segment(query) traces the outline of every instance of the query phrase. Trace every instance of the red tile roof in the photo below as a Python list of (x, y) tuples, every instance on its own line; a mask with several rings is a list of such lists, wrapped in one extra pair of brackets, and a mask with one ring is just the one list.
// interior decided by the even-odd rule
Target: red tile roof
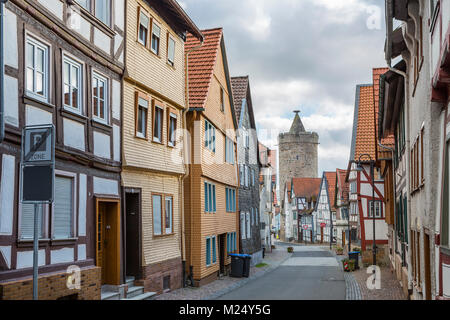
[(331, 210), (334, 211), (336, 210), (335, 205), (335, 196), (336, 176), (336, 172), (324, 172), (325, 177), (327, 180), (328, 187), (328, 191), (329, 201), (331, 205)]
[(296, 197), (306, 197), (304, 198), (310, 199), (314, 197), (317, 199), (320, 189), (321, 178), (293, 178), (293, 189)]
[[(381, 75), (389, 71), (389, 69), (387, 68), (374, 68), (373, 71), (373, 86), (374, 102), (375, 118), (376, 130), (376, 134), (378, 134), (378, 122), (379, 112), (379, 97), (380, 79)], [(395, 143), (394, 135), (389, 135), (388, 137), (384, 138), (381, 139), (381, 143), (386, 146), (393, 147), (394, 147)], [(378, 145), (377, 144), (377, 149), (379, 149)], [(378, 142), (378, 137), (377, 140)]]
[[(356, 134), (355, 151), (354, 158), (357, 162), (361, 154), (369, 154), (375, 160), (375, 134), (374, 111), (373, 86), (372, 85), (368, 86), (360, 86), (359, 99), (357, 129)], [(363, 158), (360, 160), (369, 160)]]
[[(217, 29), (203, 30), (202, 32), (204, 39), (203, 45), (190, 53), (189, 56), (188, 77), (189, 81), (189, 107), (194, 108), (204, 108), (209, 90), (211, 81), (213, 76), (214, 69), (221, 43), (223, 32), (222, 28), (215, 28)], [(192, 35), (188, 34), (185, 46), (185, 52), (186, 52), (200, 45), (200, 41)]]
[(349, 188), (349, 183), (345, 181), (346, 176), (347, 174), (347, 170), (337, 169), (336, 174), (337, 172), (337, 185), (339, 188), (339, 192), (340, 192), (339, 196), (344, 199), (342, 200), (345, 202), (349, 201), (348, 200)]

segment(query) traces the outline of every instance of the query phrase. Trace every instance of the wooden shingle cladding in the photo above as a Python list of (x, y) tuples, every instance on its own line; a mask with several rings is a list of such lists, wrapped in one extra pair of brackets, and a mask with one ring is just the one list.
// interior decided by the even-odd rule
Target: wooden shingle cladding
[[(191, 135), (191, 162), (185, 186), (185, 198), (186, 246), (187, 268), (192, 267), (194, 283), (201, 284), (202, 280), (217, 273), (220, 268), (220, 235), (226, 237), (227, 233), (236, 232), (237, 251), (239, 248), (239, 236), (238, 227), (239, 221), (237, 212), (226, 212), (226, 187), (238, 189), (238, 175), (236, 157), (233, 165), (225, 162), (225, 142), (227, 137), (233, 141), (236, 155), (236, 121), (231, 96), (231, 89), (226, 62), (225, 51), (221, 28), (202, 32), (205, 36), (207, 63), (202, 64), (202, 50), (191, 52), (197, 56), (189, 62), (189, 76), (190, 88), (195, 87), (197, 83), (191, 79), (205, 70), (207, 75), (204, 80), (208, 84), (197, 86), (195, 90), (190, 90), (190, 99), (194, 98), (194, 103), (200, 103), (196, 107), (202, 106), (204, 112), (190, 111), (187, 116), (187, 129)], [(205, 213), (205, 182), (215, 185), (216, 203), (216, 211), (212, 213)], [(217, 236), (216, 244), (217, 262), (207, 266), (206, 253), (206, 237)], [(205, 119), (215, 127), (215, 153), (205, 146)], [(223, 265), (230, 265), (231, 259), (226, 254), (226, 239)], [(221, 93), (222, 89), (224, 97), (224, 112), (221, 111)], [(189, 36), (187, 41), (192, 48), (193, 38)], [(236, 206), (238, 209), (239, 203), (238, 195), (236, 191)], [(194, 97), (200, 95), (204, 98), (199, 99)]]
[[(120, 140), (121, 120), (121, 79), (123, 72), (123, 26), (121, 14), (112, 14), (110, 26), (103, 26), (88, 12), (80, 12), (80, 19), (83, 23), (82, 28), (70, 28), (69, 12), (78, 8), (77, 4), (70, 7), (66, 1), (38, 1), (10, 0), (6, 5), (6, 40), (8, 49), (5, 54), (7, 86), (6, 93), (7, 108), (6, 139), (0, 146), (0, 184), (9, 185), (11, 189), (0, 195), (0, 220), (6, 217), (10, 223), (1, 223), (0, 238), (0, 254), (7, 257), (8, 265), (0, 273), (0, 281), (6, 282), (14, 279), (31, 276), (32, 272), (29, 256), (32, 252), (32, 242), (20, 240), (22, 217), (19, 199), (21, 129), (27, 125), (54, 124), (56, 137), (56, 175), (72, 180), (72, 200), (71, 233), (69, 238), (56, 240), (52, 223), (57, 209), (53, 208), (48, 211), (46, 239), (40, 241), (41, 262), (40, 273), (65, 272), (69, 265), (77, 265), (81, 267), (94, 269), (96, 264), (95, 224), (96, 210), (95, 203), (98, 198), (103, 198), (120, 204), (120, 164), (121, 144)], [(27, 39), (32, 39), (47, 48), (46, 63), (48, 67), (47, 77), (48, 99), (39, 99), (27, 92), (26, 71), (27, 64), (26, 51)], [(76, 63), (80, 71), (78, 100), (83, 103), (78, 111), (64, 105), (64, 58)], [(93, 76), (96, 72), (106, 78), (106, 124), (93, 119)], [(111, 9), (120, 8), (121, 0), (113, 0)], [(61, 297), (67, 293), (54, 291), (51, 297)], [(101, 278), (92, 281), (100, 285)]]
[[(183, 34), (186, 30), (178, 29), (187, 21), (179, 22), (180, 17), (170, 12), (170, 6), (177, 5), (171, 1), (160, 2), (139, 0), (129, 0), (126, 5), (127, 18), (126, 53), (125, 58), (127, 70), (123, 83), (124, 95), (123, 129), (122, 133), (123, 145), (123, 160), (122, 185), (125, 190), (141, 189), (141, 200), (140, 204), (142, 237), (141, 243), (142, 259), (140, 266), (143, 279), (139, 279), (146, 289), (162, 292), (163, 275), (158, 271), (161, 266), (165, 268), (164, 272), (177, 279), (170, 280), (170, 288), (175, 289), (182, 285), (177, 276), (181, 273), (184, 242), (182, 229), (183, 195), (182, 181), (186, 171), (184, 158), (185, 154), (183, 139), (187, 138), (182, 130), (185, 126), (183, 118), (186, 100), (185, 79), (185, 55)], [(152, 199), (153, 195), (173, 197), (172, 222), (173, 233), (159, 235), (155, 234), (154, 209)], [(138, 134), (138, 104), (139, 98), (146, 102), (146, 127), (145, 134)], [(142, 13), (149, 19), (146, 41), (139, 41), (139, 18)], [(152, 32), (155, 24), (159, 30), (159, 48), (156, 54), (152, 47)], [(175, 146), (170, 143), (170, 118), (176, 119)], [(168, 44), (171, 39), (175, 44), (173, 61), (169, 61), (169, 51)], [(160, 129), (154, 123), (157, 118), (156, 110), (162, 110)], [(156, 139), (157, 133), (161, 133), (161, 139)], [(162, 208), (164, 217), (164, 197)], [(173, 26), (179, 26), (176, 31)], [(162, 217), (161, 224), (165, 221)]]

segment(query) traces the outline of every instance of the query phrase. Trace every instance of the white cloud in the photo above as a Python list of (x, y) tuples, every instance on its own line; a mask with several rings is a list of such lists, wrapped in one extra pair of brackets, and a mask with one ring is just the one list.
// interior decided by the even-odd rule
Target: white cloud
[(270, 30), (272, 20), (265, 5), (264, 6), (264, 1), (258, 0), (250, 0), (243, 3), (240, 7), (240, 22), (243, 28), (250, 33), (254, 40), (259, 41), (263, 41), (267, 39), (271, 34), (271, 28)]

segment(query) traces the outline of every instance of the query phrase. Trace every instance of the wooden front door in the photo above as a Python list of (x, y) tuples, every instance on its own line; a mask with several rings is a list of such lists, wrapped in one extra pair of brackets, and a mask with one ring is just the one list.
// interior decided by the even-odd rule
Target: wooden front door
[(345, 235), (345, 231), (342, 231), (342, 247), (345, 247), (345, 240), (346, 242)]
[(103, 200), (97, 199), (96, 208), (96, 265), (101, 267), (102, 280), (102, 284), (119, 285), (120, 283), (120, 217), (119, 200)]
[(321, 225), (321, 243), (323, 243), (324, 233), (324, 229)]
[(126, 255), (125, 264), (126, 276), (133, 276), (137, 279), (139, 279), (141, 275), (141, 226), (141, 221), (140, 204), (141, 194), (137, 192), (125, 192), (125, 210), (126, 236), (125, 234), (126, 242), (126, 249), (125, 247)]

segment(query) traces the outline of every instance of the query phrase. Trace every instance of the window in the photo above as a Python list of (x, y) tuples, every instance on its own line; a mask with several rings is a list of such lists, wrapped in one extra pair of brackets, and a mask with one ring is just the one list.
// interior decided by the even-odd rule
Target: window
[(234, 142), (230, 138), (226, 137), (225, 152), (225, 160), (227, 163), (234, 164), (235, 153), (234, 146)]
[(95, 0), (95, 16), (106, 25), (110, 26), (110, 18), (111, 4), (111, 0)]
[(162, 215), (161, 217), (162, 211), (162, 196), (160, 195), (153, 195), (152, 198), (153, 219), (153, 234), (156, 235), (162, 235)]
[(94, 72), (93, 75), (92, 85), (93, 93), (93, 115), (94, 119), (98, 120), (107, 124), (109, 119), (108, 112), (108, 83), (107, 79)]
[(246, 239), (246, 230), (245, 213), (243, 212), (240, 213), (241, 233), (241, 237), (242, 239)]
[(177, 121), (177, 115), (173, 113), (170, 113), (169, 116), (169, 120), (168, 139), (168, 145), (172, 147), (175, 147), (176, 143), (176, 139)]
[(69, 58), (64, 55), (63, 70), (63, 76), (64, 106), (78, 113), (82, 113), (82, 65)]
[(148, 36), (148, 32), (150, 23), (150, 18), (145, 14), (141, 8), (139, 8), (139, 23), (138, 38), (138, 42), (147, 47)]
[(244, 148), (249, 148), (249, 134), (247, 130), (248, 129), (243, 128), (242, 131), (242, 136), (243, 140)]
[(225, 108), (224, 97), (224, 90), (221, 86), (220, 91), (220, 109), (223, 113)]
[(236, 210), (236, 189), (226, 188), (226, 211), (229, 212), (235, 212)]
[(255, 223), (254, 213), (254, 209), (252, 206), (251, 211), (251, 225), (254, 225)]
[(153, 21), (152, 29), (151, 48), (152, 52), (156, 54), (157, 55), (159, 55), (160, 37), (161, 30), (159, 26), (155, 23)]
[(298, 206), (298, 210), (304, 210), (305, 208), (306, 199), (304, 198), (298, 198), (297, 202)]
[(246, 237), (250, 239), (251, 237), (250, 219), (250, 214), (248, 211), (246, 214), (246, 219), (247, 233)]
[(211, 239), (212, 238), (208, 237), (206, 239), (206, 265), (209, 266), (211, 265)]
[(372, 205), (374, 202), (375, 210), (375, 218), (381, 218), (382, 216), (382, 202), (378, 200), (374, 201), (370, 200), (369, 203), (369, 217), (373, 217), (373, 205)]
[(209, 213), (213, 213), (216, 212), (216, 192), (215, 185), (211, 184), (212, 183), (205, 182), (204, 185), (205, 193), (204, 191), (205, 197), (205, 212)]
[(79, 5), (89, 11), (90, 11), (90, 0), (76, 0)]
[(148, 122), (148, 114), (149, 102), (146, 97), (141, 96), (138, 92), (136, 95), (137, 100), (136, 115), (136, 136), (142, 138), (147, 138), (148, 132), (147, 124)]
[(155, 103), (153, 110), (153, 141), (155, 142), (162, 143), (163, 123), (163, 115), (164, 111), (162, 107), (158, 106)]
[(244, 186), (247, 187), (249, 186), (249, 167), (246, 165), (244, 165), (244, 173), (245, 181)]
[(165, 215), (164, 219), (165, 223), (165, 234), (169, 234), (173, 233), (173, 198), (171, 197), (165, 197)]
[(53, 239), (64, 239), (73, 237), (73, 230), (74, 204), (74, 178), (62, 176), (55, 176), (55, 191), (56, 189), (55, 196), (53, 207)]
[(175, 56), (175, 42), (168, 34), (167, 55), (168, 63), (172, 66), (174, 66)]
[(355, 181), (351, 182), (350, 185), (351, 193), (356, 193), (357, 191), (356, 185), (357, 186)]
[(209, 121), (205, 120), (205, 147), (212, 151), (213, 152), (215, 152), (216, 143), (215, 140), (215, 128)]
[(231, 253), (235, 251), (236, 251), (237, 247), (236, 246), (236, 232), (231, 232), (233, 233), (227, 233), (227, 253)]
[(429, 29), (433, 30), (436, 22), (438, 9), (439, 8), (438, 3), (439, 0), (430, 0), (430, 12), (431, 24), (431, 28)]
[(27, 36), (26, 45), (26, 74), (25, 78), (27, 94), (44, 101), (48, 101), (49, 68), (49, 47), (29, 36)]
[(212, 239), (212, 262), (213, 264), (216, 263), (217, 259), (216, 246), (216, 236), (213, 236)]
[[(22, 240), (34, 239), (34, 204), (21, 204), (20, 230), (20, 234), (19, 238)], [(45, 227), (46, 223), (45, 221), (47, 209), (47, 206), (39, 206), (38, 222), (39, 228), (39, 239), (42, 239), (46, 236), (45, 231)]]
[(240, 185), (243, 186), (244, 186), (245, 182), (244, 171), (244, 165), (241, 164), (239, 167), (240, 171)]

